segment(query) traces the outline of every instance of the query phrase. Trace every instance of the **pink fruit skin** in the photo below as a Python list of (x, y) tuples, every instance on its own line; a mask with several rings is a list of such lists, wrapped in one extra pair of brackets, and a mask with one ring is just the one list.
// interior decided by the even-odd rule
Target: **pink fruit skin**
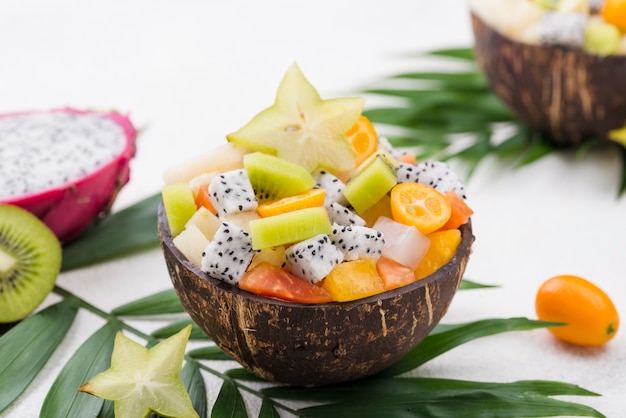
[[(110, 209), (119, 191), (130, 180), (130, 160), (134, 157), (136, 149), (135, 142), (138, 132), (128, 117), (114, 111), (104, 112), (98, 112), (65, 108), (49, 110), (48, 112), (61, 112), (81, 114), (94, 113), (113, 120), (123, 129), (126, 139), (126, 145), (116, 158), (105, 165), (81, 178), (57, 187), (43, 191), (17, 197), (1, 202), (18, 206), (28, 210), (39, 218), (52, 230), (63, 244), (75, 238), (97, 219), (106, 215)], [(0, 117), (8, 117), (33, 112), (24, 112), (1, 115)]]

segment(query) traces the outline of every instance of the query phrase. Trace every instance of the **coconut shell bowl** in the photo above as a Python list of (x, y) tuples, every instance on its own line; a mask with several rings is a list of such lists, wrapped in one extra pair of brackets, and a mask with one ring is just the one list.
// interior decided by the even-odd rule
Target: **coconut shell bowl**
[(173, 243), (162, 203), (158, 211), (158, 226), (162, 250), (173, 285), (185, 309), (198, 326), (225, 352), (255, 375), (269, 381), (288, 385), (313, 386), (336, 384), (370, 376), (393, 364), (421, 342), (438, 323), (446, 312), (462, 279), (474, 239), (470, 222), (461, 227), (462, 239), (453, 258), (444, 266), (430, 276), (400, 288), (352, 302), (315, 304), (311, 305), (289, 302), (252, 294), (228, 283), (210, 277), (186, 259)]
[(586, 52), (582, 48), (521, 42), (506, 36), (492, 27), (477, 12), (471, 11), (471, 19), (475, 41), (475, 52), (477, 60), (494, 91), (518, 118), (537, 131), (548, 134), (559, 145), (575, 147), (590, 138), (607, 140), (612, 136), (609, 132), (626, 127), (626, 55), (620, 54), (601, 56)]

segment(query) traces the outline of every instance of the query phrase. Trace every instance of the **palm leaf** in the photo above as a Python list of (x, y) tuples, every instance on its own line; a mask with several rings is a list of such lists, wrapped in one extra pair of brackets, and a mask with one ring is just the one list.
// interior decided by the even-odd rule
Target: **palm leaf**
[(388, 377), (395, 376), (414, 369), (440, 355), (462, 344), (475, 339), (500, 333), (514, 331), (530, 330), (538, 328), (561, 325), (563, 324), (532, 320), (525, 318), (515, 318), (501, 319), (497, 318), (495, 319), (485, 319), (457, 326), (453, 329), (431, 335), (427, 337), (415, 348), (406, 355), (399, 361), (388, 368), (379, 373), (379, 377)]
[(0, 412), (6, 409), (13, 401), (19, 397), (43, 368), (52, 354), (63, 340), (77, 313), (78, 308), (76, 302), (71, 298), (67, 298), (62, 301), (43, 310), (36, 314), (29, 317), (13, 327), (0, 338), (0, 393)]
[(489, 89), (488, 83), (484, 75), (474, 70), (472, 71), (446, 72), (410, 72), (393, 75), (392, 78), (401, 79), (417, 80), (428, 81), (439, 84), (442, 88), (446, 87), (461, 91), (485, 91)]
[(330, 387), (312, 388), (277, 387), (267, 388), (262, 391), (264, 395), (273, 398), (323, 404), (319, 406), (305, 408), (298, 411), (304, 416), (340, 417), (353, 415), (371, 417), (380, 416), (382, 410), (386, 411), (384, 416), (447, 417), (456, 416), (499, 417), (508, 416), (512, 417), (564, 415), (602, 417), (601, 413), (590, 407), (549, 398), (553, 396), (598, 396), (596, 394), (571, 384), (551, 381), (521, 381), (509, 383), (497, 383), (416, 377), (414, 378), (374, 378)]
[(459, 394), (476, 390), (487, 391), (502, 390), (517, 396), (525, 395), (532, 396), (599, 396), (598, 394), (572, 384), (554, 381), (538, 380), (527, 380), (508, 383), (482, 382), (426, 377), (396, 377), (374, 378), (325, 387), (309, 388), (278, 386), (263, 389), (262, 393), (266, 396), (278, 399), (285, 399), (312, 402), (336, 402), (343, 401), (358, 402), (378, 396), (417, 393), (427, 395), (445, 392), (446, 396), (455, 393)]
[(460, 380), (417, 377), (415, 378), (396, 378), (372, 379), (335, 386), (309, 389), (286, 387), (275, 387), (264, 389), (263, 394), (272, 398), (302, 401), (324, 404), (320, 406), (304, 408), (297, 412), (308, 417), (337, 417), (354, 415), (365, 417), (381, 416), (384, 410), (385, 416), (398, 417), (440, 417), (463, 416), (490, 417), (513, 416), (525, 417), (567, 415), (574, 416), (604, 417), (601, 413), (587, 406), (550, 398), (554, 396), (597, 396), (597, 394), (573, 385), (559, 382), (538, 380), (507, 383), (476, 382)]
[(377, 418), (383, 416), (391, 418), (421, 417), (444, 418), (459, 416), (469, 416), (479, 418), (523, 417), (552, 416), (581, 416), (603, 418), (603, 415), (591, 407), (547, 397), (529, 396), (516, 396), (497, 389), (489, 391), (478, 389), (473, 389), (460, 393), (454, 393), (450, 394), (446, 391), (433, 393), (426, 397), (416, 393), (387, 395), (381, 398), (363, 400), (357, 403), (351, 402), (340, 402), (300, 409), (299, 412), (305, 417), (342, 418), (348, 416), (358, 416), (364, 418)]
[(459, 289), (460, 290), (482, 289), (487, 288), (491, 288), (498, 287), (495, 285), (483, 284), (467, 279), (463, 279), (460, 284)]
[(231, 369), (226, 371), (226, 375), (233, 379), (240, 380), (258, 382), (263, 382), (264, 380), (253, 374), (247, 370), (243, 368), (237, 368)]
[(96, 416), (102, 408), (104, 400), (78, 391), (80, 386), (98, 373), (108, 369), (110, 365), (115, 333), (120, 329), (120, 324), (116, 321), (108, 322), (90, 337), (86, 340), (65, 365), (55, 380), (45, 399), (41, 410), (40, 417), (45, 418), (80, 416)]
[(216, 345), (212, 345), (194, 349), (187, 352), (188, 356), (196, 360), (234, 360)]
[(120, 316), (133, 316), (156, 315), (184, 313), (185, 311), (173, 288), (150, 295), (113, 309), (112, 314)]
[(224, 378), (222, 385), (214, 404), (211, 413), (211, 418), (219, 418), (223, 417), (236, 418), (246, 418), (248, 417), (246, 408), (242, 396), (233, 380), (229, 378)]
[(91, 227), (80, 236), (80, 238), (70, 243), (63, 248), (63, 255), (62, 270), (66, 271), (123, 256), (148, 248), (156, 246), (159, 242), (157, 230), (157, 206), (161, 198), (160, 193), (157, 193), (105, 218), (98, 224)]
[(262, 404), (257, 418), (280, 418), (280, 415), (276, 409), (271, 399), (267, 398), (263, 398)]
[(474, 61), (475, 57), (473, 49), (469, 48), (464, 48), (451, 48), (439, 49), (425, 52), (425, 55), (436, 56), (447, 58), (451, 58), (469, 61)]
[(186, 362), (181, 371), (180, 376), (181, 380), (187, 389), (194, 408), (201, 418), (206, 417), (208, 405), (207, 404), (207, 395), (205, 383), (200, 371), (199, 365), (195, 360), (187, 358)]
[(114, 409), (114, 403), (108, 400), (103, 402), (103, 404), (102, 408), (97, 417), (100, 418), (115, 418)]
[(211, 340), (190, 318), (172, 323), (160, 328), (154, 330), (151, 334), (154, 338), (161, 339), (167, 338), (175, 334), (184, 328), (188, 325), (192, 325), (191, 333), (189, 339), (192, 340)]

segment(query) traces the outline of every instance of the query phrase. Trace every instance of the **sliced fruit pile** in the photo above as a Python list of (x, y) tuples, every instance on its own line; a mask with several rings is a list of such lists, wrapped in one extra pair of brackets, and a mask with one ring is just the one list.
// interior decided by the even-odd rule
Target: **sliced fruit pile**
[(280, 84), (274, 105), (261, 112), (237, 132), (227, 136), (229, 142), (220, 148), (170, 169), (164, 174), (163, 201), (174, 243), (187, 258), (209, 276), (226, 281), (253, 293), (303, 303), (341, 302), (359, 299), (402, 286), (428, 276), (451, 259), (461, 239), (459, 227), (468, 221), (473, 212), (466, 203), (463, 182), (445, 163), (434, 161), (417, 162), (411, 154), (393, 149), (362, 114), (363, 100), (359, 98), (323, 100), (294, 63)]
[(531, 44), (554, 45), (575, 49), (580, 49), (591, 54), (601, 56), (620, 54), (626, 54), (626, 0), (472, 0), (472, 8), (494, 27), (507, 36), (522, 42)]

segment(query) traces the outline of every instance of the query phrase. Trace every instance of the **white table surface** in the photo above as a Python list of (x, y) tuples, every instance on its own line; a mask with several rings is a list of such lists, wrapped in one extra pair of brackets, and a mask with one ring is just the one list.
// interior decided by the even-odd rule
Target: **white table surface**
[[(295, 60), (324, 98), (350, 94), (387, 74), (418, 69), (407, 54), (432, 48), (470, 46), (472, 39), (466, 4), (458, 0), (367, 0), (298, 2), (283, 0), (194, 1), (190, 0), (111, 0), (104, 2), (84, 0), (3, 0), (0, 5), (0, 112), (66, 106), (85, 108), (114, 108), (128, 113), (143, 130), (138, 142), (138, 153), (132, 164), (132, 180), (118, 197), (116, 210), (160, 190), (164, 168), (223, 142), (225, 136), (271, 103), (284, 70)], [(540, 284), (550, 276), (562, 273), (578, 274), (593, 281), (610, 295), (623, 316), (626, 312), (626, 198), (616, 199), (620, 166), (617, 156), (599, 152), (577, 162), (571, 154), (554, 155), (522, 169), (513, 170), (507, 165), (488, 158), (466, 187), (474, 212), (475, 247), (465, 276), (476, 281), (501, 285), (496, 289), (458, 293), (443, 322), (460, 322), (484, 318), (523, 316), (534, 318), (534, 296)], [(558, 342), (545, 330), (501, 334), (467, 343), (421, 367), (419, 375), (498, 382), (526, 379), (553, 379), (577, 384), (604, 396), (571, 400), (586, 403), (612, 418), (626, 417), (626, 332), (621, 331), (609, 345), (594, 349), (575, 348)], [(172, 286), (159, 249), (59, 276), (58, 284), (105, 310)], [(2, 417), (36, 417), (49, 385), (73, 352), (102, 323), (99, 318), (81, 311), (64, 342), (34, 383)], [(213, 401), (219, 389), (219, 381), (207, 378), (209, 402)], [(254, 399), (245, 398), (251, 411), (259, 407)], [(156, 324), (138, 324), (147, 331)], [(45, 305), (58, 299), (52, 294)]]

